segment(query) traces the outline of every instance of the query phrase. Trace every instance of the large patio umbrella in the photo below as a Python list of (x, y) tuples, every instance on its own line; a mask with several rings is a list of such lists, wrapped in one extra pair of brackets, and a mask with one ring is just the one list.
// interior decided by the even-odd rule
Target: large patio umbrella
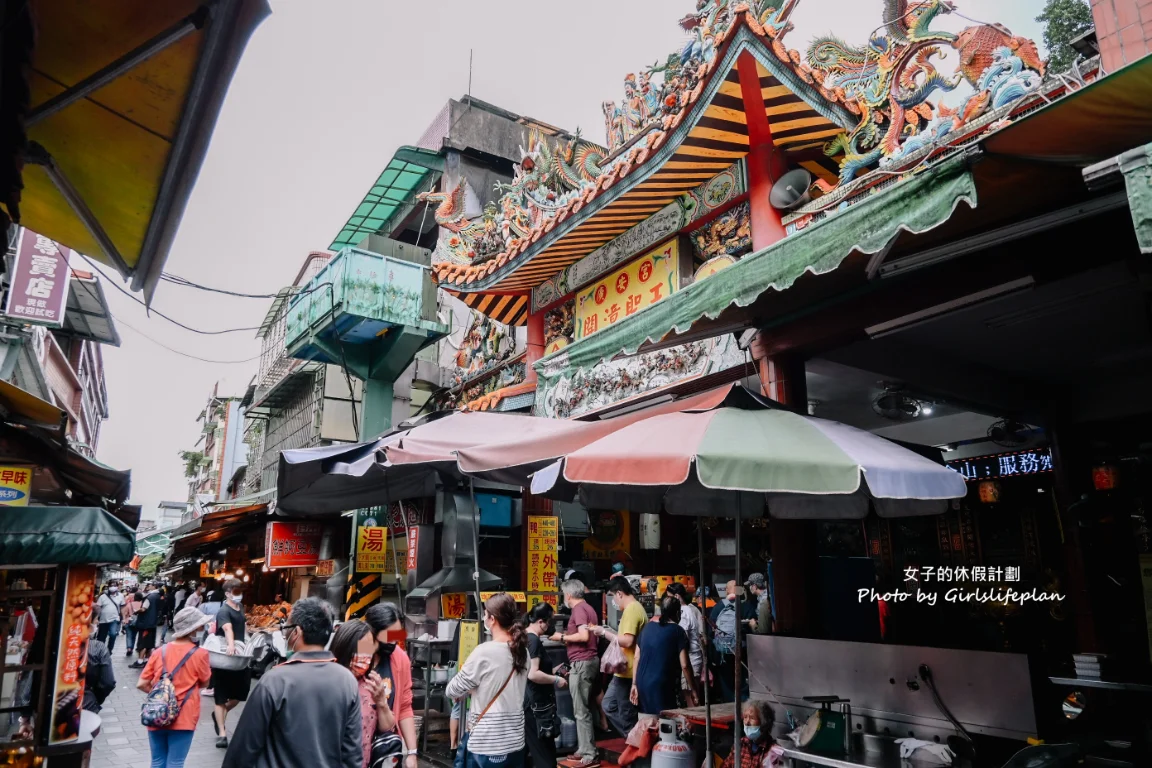
[(586, 422), (542, 418), (521, 414), (460, 411), (401, 430), (366, 443), (284, 451), (280, 459), (278, 509), (298, 515), (323, 514), (435, 494), (436, 483), (444, 478), (460, 480), (474, 478), (527, 487), (532, 474), (587, 444), (645, 418), (686, 408), (713, 408), (724, 400), (726, 390), (715, 390), (616, 418)]
[[(585, 507), (651, 512), (664, 509), (673, 514), (735, 518), (735, 551), (741, 552), (741, 519), (763, 516), (765, 507), (773, 517), (799, 519), (857, 519), (867, 516), (870, 505), (883, 517), (943, 513), (949, 499), (965, 496), (965, 481), (958, 473), (885, 439), (839, 423), (800, 415), (736, 384), (721, 390), (723, 398), (670, 413), (654, 415), (623, 427), (571, 453), (533, 475), (531, 492), (560, 500), (578, 498)], [(741, 634), (738, 620), (734, 640), (735, 670), (734, 691), (741, 691)], [(708, 689), (705, 684), (706, 750), (711, 751), (711, 714)], [(739, 763), (740, 711), (734, 719), (735, 759)], [(700, 585), (705, 584), (702, 529), (697, 534), (701, 566)], [(735, 579), (741, 584), (740, 557), (736, 556)]]
[(586, 507), (627, 509), (651, 512), (663, 508), (672, 514), (759, 517), (766, 508), (773, 517), (796, 519), (860, 519), (873, 507), (884, 518), (942, 513), (949, 499), (965, 496), (965, 481), (957, 472), (884, 438), (836, 422), (800, 415), (737, 385), (730, 386), (719, 404), (713, 399), (696, 407), (652, 416), (627, 425), (572, 452), (533, 475), (531, 492), (563, 500), (579, 499)]

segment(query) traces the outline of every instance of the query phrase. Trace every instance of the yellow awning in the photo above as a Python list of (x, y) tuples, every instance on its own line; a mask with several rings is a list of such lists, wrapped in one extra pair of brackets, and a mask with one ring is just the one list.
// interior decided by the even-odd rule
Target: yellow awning
[(19, 423), (42, 425), (59, 430), (64, 418), (64, 411), (26, 391), (4, 381), (0, 381), (0, 409), (5, 419)]
[[(206, 152), (227, 88), (250, 34), (269, 12), (266, 0), (30, 0), (36, 34), (30, 77), (31, 107), (26, 119), (29, 144), (21, 205), (21, 224), (116, 268), (151, 297)], [(77, 99), (54, 104), (70, 88), (85, 92)], [(76, 198), (91, 211), (88, 217), (77, 210)]]

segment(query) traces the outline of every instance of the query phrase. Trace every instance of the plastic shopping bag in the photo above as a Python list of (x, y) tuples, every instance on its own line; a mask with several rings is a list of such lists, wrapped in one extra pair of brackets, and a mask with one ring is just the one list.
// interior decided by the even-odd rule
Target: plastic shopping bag
[(608, 674), (617, 674), (625, 672), (628, 666), (628, 661), (619, 644), (618, 639), (613, 639), (605, 651), (601, 661), (601, 672)]

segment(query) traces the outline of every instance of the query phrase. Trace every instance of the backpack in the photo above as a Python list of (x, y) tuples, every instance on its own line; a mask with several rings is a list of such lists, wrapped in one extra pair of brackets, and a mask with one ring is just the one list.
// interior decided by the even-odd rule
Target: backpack
[(166, 644), (159, 649), (162, 670), (159, 678), (154, 684), (141, 708), (141, 722), (145, 727), (166, 728), (174, 724), (180, 713), (181, 709), (192, 693), (197, 690), (194, 684), (182, 701), (177, 699), (173, 678), (198, 649), (194, 646), (169, 674), (166, 665)]
[(725, 604), (717, 616), (715, 627), (714, 646), (720, 654), (731, 654), (735, 645), (736, 615), (734, 606)]

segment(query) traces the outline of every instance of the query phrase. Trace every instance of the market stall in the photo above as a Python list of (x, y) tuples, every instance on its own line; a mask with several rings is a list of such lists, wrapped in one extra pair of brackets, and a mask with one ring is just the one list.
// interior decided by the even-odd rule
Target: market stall
[(0, 705), (0, 757), (7, 765), (34, 766), (49, 758), (54, 765), (83, 765), (100, 726), (99, 716), (83, 709), (88, 643), (98, 567), (104, 563), (124, 563), (132, 559), (135, 543), (134, 531), (105, 510), (96, 508), (26, 506), (0, 508), (0, 646), (4, 659)]

